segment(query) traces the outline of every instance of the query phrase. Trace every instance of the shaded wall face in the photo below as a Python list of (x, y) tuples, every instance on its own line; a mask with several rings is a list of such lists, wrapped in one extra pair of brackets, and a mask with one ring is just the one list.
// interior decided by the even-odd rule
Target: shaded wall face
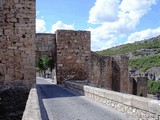
[(129, 91), (129, 86), (130, 84), (128, 72), (128, 58), (124, 56), (102, 56), (92, 52), (91, 57), (91, 73), (90, 77), (91, 79), (91, 83), (100, 87), (113, 90), (119, 92), (128, 93), (132, 91)]
[(119, 91), (123, 93), (129, 93), (129, 85), (130, 81), (129, 80), (128, 65), (128, 58), (126, 56), (120, 55), (121, 56), (116, 55), (118, 56), (113, 56), (113, 67), (112, 76), (113, 80), (112, 80), (114, 84), (113, 86), (118, 88), (117, 89), (116, 92), (117, 90)]
[(148, 94), (147, 89), (147, 84), (148, 78), (146, 77), (130, 77), (130, 94), (136, 95), (140, 96), (147, 97), (147, 92)]
[(99, 87), (110, 89), (112, 89), (112, 58), (108, 56), (102, 56), (92, 52), (91, 57), (91, 74), (90, 79), (91, 77), (91, 83)]
[(55, 60), (55, 54), (56, 50), (55, 46), (56, 48), (56, 38), (55, 34), (43, 34), (39, 33), (37, 34), (36, 35), (35, 41), (36, 49), (36, 60), (40, 57), (46, 55), (51, 57), (52, 56)]
[(27, 0), (0, 0), (0, 52), (0, 84), (7, 84), (12, 83), (12, 85), (17, 84), (24, 84), (29, 87), (33, 82), (35, 82), (35, 52), (35, 42), (34, 44), (35, 36), (35, 1)]
[(116, 60), (114, 58), (112, 61), (112, 90), (119, 92), (120, 92), (120, 81), (121, 83), (120, 75), (120, 71), (121, 73), (120, 67)]
[(91, 53), (90, 46), (90, 32), (86, 31), (77, 31), (63, 30), (59, 30), (56, 32), (56, 36), (57, 60), (57, 79), (59, 83), (61, 80), (72, 79), (82, 80), (87, 79), (89, 78), (90, 66)]
[(137, 80), (137, 94), (138, 96), (142, 96), (147, 97), (147, 82), (148, 78), (146, 77), (138, 77), (136, 78)]

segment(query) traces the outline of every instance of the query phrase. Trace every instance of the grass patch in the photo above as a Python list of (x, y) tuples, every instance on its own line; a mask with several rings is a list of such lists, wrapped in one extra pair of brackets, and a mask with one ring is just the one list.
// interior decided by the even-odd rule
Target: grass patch
[(148, 86), (147, 84), (148, 93), (151, 94), (155, 94), (160, 92), (160, 81), (156, 81), (148, 80)]
[(153, 49), (160, 48), (160, 39), (156, 39), (158, 38), (155, 39), (151, 41), (138, 42), (130, 44), (122, 45), (124, 46), (117, 48), (119, 47), (115, 47), (115, 49), (112, 48), (110, 49), (99, 51), (97, 51), (98, 54), (105, 55), (111, 55), (124, 54), (130, 52), (134, 52), (141, 49)]
[(133, 68), (140, 68), (143, 72), (152, 67), (159, 67), (160, 65), (160, 56), (158, 55), (156, 56), (146, 57), (130, 60), (129, 61), (129, 66), (131, 66)]

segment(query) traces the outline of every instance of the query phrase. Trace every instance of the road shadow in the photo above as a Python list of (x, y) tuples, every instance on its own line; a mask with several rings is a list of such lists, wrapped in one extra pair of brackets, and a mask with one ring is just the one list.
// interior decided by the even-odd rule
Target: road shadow
[(38, 97), (40, 108), (41, 116), (42, 120), (49, 120), (45, 106), (43, 100), (46, 99), (51, 99), (67, 97), (73, 97), (84, 96), (78, 93), (76, 93), (70, 90), (69, 89), (62, 86), (51, 84), (37, 84), (36, 87), (37, 87), (37, 91)]
[(41, 94), (42, 99), (56, 98), (69, 97), (73, 97), (82, 96), (81, 94), (77, 93), (74, 92), (65, 87), (57, 85), (49, 84), (37, 84), (37, 88), (38, 90)]

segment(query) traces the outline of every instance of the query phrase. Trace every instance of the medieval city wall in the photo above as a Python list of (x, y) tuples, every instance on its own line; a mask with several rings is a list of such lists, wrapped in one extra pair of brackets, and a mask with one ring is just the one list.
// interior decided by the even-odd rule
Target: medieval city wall
[(0, 50), (0, 81), (1, 85), (4, 84), (23, 84), (26, 86), (30, 87), (31, 84), (35, 82), (35, 70), (34, 66), (35, 56), (35, 45), (34, 41), (35, 37), (35, 1), (25, 0), (18, 1), (16, 0), (1, 0), (0, 3)]
[(90, 79), (91, 79), (90, 81), (92, 84), (97, 86), (100, 87), (108, 89), (110, 89), (111, 91), (112, 87), (112, 58), (108, 56), (102, 56), (97, 54), (93, 52), (91, 54), (91, 69), (90, 73), (91, 71), (90, 76), (91, 74)]
[(91, 52), (90, 43), (90, 32), (86, 31), (81, 31), (63, 30), (60, 30), (56, 31), (56, 45), (57, 53), (56, 51), (57, 63), (56, 62), (57, 66), (56, 72), (57, 76), (57, 82), (60, 83), (61, 81), (70, 79), (81, 80), (89, 79), (90, 67)]
[(125, 93), (129, 93), (129, 82), (130, 84), (129, 80), (128, 67), (128, 57), (127, 57), (123, 55), (115, 55), (117, 56), (112, 56), (113, 59), (112, 64), (112, 89), (119, 92)]
[(29, 91), (33, 83), (35, 83), (35, 48), (35, 42), (34, 44), (35, 36), (35, 0), (0, 0), (0, 119), (20, 119), (21, 116), (25, 106), (25, 101), (27, 100), (28, 94)]
[(116, 56), (105, 56), (99, 55), (93, 52), (92, 51), (91, 58), (91, 83), (100, 87), (116, 91), (125, 93), (129, 93), (129, 87), (130, 81), (129, 83), (128, 66), (128, 58), (124, 56), (120, 55)]

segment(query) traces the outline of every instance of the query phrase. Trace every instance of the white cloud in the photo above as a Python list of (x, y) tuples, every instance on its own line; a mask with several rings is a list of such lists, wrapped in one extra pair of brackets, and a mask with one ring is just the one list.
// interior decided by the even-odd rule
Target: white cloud
[(36, 19), (36, 33), (42, 33), (46, 31), (46, 27), (45, 26), (46, 24), (44, 19)]
[(112, 46), (114, 46), (118, 44), (117, 42), (117, 38), (112, 34), (108, 34), (106, 30), (106, 32), (104, 31), (103, 33), (100, 29), (96, 28), (98, 29), (94, 29), (90, 28), (86, 30), (91, 31), (91, 48), (94, 52), (95, 51), (106, 49)]
[[(98, 49), (102, 49), (105, 47), (110, 47), (114, 46), (118, 44), (118, 39), (119, 35), (123, 34), (124, 36), (134, 31), (135, 31), (136, 26), (138, 25), (141, 18), (146, 14), (147, 14), (153, 4), (156, 4), (156, 0), (122, 0), (121, 3), (116, 0), (96, 0), (96, 1), (95, 5), (91, 8), (90, 13), (89, 20), (87, 20), (91, 23), (100, 23), (100, 25), (96, 28), (90, 28), (90, 29), (92, 32), (92, 41), (93, 41), (92, 44), (98, 44), (98, 42), (96, 43), (95, 41), (99, 41), (102, 47)], [(97, 50), (97, 48), (92, 45), (92, 50)], [(101, 44), (101, 43), (109, 43), (106, 45), (107, 44)], [(112, 37), (107, 37), (110, 36)]]
[(65, 24), (61, 21), (56, 21), (58, 22), (52, 25), (51, 33), (55, 33), (56, 30), (61, 29), (74, 30), (74, 24)]
[(156, 4), (156, 0), (124, 0), (121, 2), (120, 9), (125, 12), (135, 11), (139, 11), (139, 13), (143, 13), (147, 12), (150, 8), (150, 7), (152, 4)]
[(128, 41), (125, 43), (133, 43), (133, 42), (142, 40), (147, 39), (160, 35), (160, 27), (156, 28), (158, 29), (149, 29), (138, 32), (133, 33), (128, 37)]
[(92, 7), (89, 13), (89, 18), (88, 22), (91, 23), (102, 23), (107, 21), (110, 22), (114, 21), (118, 19), (118, 4), (119, 4), (118, 0), (96, 0), (95, 5), (96, 6)]

